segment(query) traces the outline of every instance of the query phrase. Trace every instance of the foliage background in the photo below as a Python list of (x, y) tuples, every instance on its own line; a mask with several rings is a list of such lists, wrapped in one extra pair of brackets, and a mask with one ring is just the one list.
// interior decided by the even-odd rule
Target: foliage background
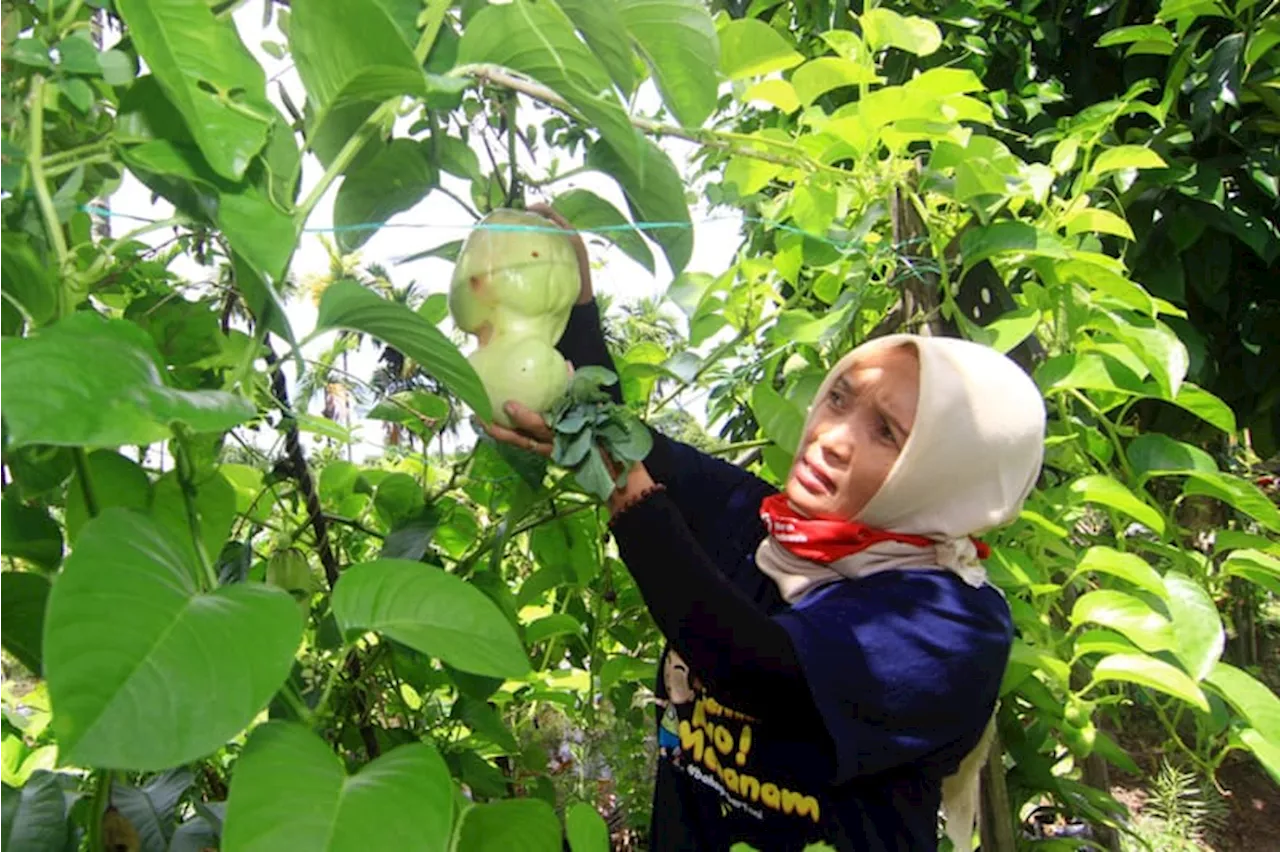
[[(1147, 835), (1111, 795), (1110, 772), (1143, 773), (1122, 745), (1140, 739), (1166, 758), (1167, 834), (1193, 841), (1212, 813), (1185, 803), (1242, 760), (1280, 778), (1280, 718), (1266, 617), (1280, 587), (1274, 477), (1277, 434), (1277, 17), (1265, 2), (894, 4), (526, 0), (508, 4), (326, 0), (261, 7), (264, 52), (296, 70), (300, 89), (271, 82), (231, 21), (251, 8), (184, 0), (4, 5), (3, 410), (4, 840), (23, 848), (504, 848), (644, 844), (653, 668), (661, 643), (603, 533), (601, 511), (569, 479), (471, 437), (464, 418), (487, 403), (451, 338), (441, 295), (456, 243), (399, 248), (424, 236), (375, 226), (400, 213), (483, 210), (545, 198), (659, 281), (651, 296), (611, 310), (607, 329), (628, 401), (656, 427), (780, 480), (810, 397), (829, 363), (860, 339), (900, 328), (964, 335), (1007, 350), (1036, 376), (1052, 414), (1045, 477), (1020, 521), (993, 536), (992, 574), (1009, 595), (1020, 633), (1002, 692), (1000, 758), (988, 767), (983, 842), (996, 849), (1052, 844), (1082, 818), (1106, 847)], [(121, 228), (126, 174), (172, 208)], [(331, 230), (322, 270), (296, 250), (307, 226)], [(373, 263), (378, 239), (429, 267)], [(741, 232), (741, 246), (692, 222), (722, 216)], [(384, 429), (379, 453), (353, 439), (351, 425)], [(694, 255), (693, 237), (734, 254)]]

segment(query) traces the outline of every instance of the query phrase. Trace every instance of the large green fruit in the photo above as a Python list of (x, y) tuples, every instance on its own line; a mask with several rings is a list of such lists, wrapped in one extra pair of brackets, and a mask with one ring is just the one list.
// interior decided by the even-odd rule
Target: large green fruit
[(457, 259), (449, 293), (449, 310), (458, 328), (478, 336), (479, 346), (469, 359), (484, 384), (494, 408), (496, 422), (511, 425), (501, 406), (511, 399), (542, 413), (564, 393), (568, 383), (568, 366), (555, 349), (580, 289), (578, 262), (570, 236), (540, 215), (502, 208), (487, 215), (467, 239)]

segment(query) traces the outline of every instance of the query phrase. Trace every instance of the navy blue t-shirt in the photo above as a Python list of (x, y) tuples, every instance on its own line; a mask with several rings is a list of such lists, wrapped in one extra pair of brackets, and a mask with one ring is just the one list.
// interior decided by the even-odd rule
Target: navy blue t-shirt
[[(755, 567), (754, 552), (765, 533), (758, 516), (760, 500), (774, 489), (734, 466), (659, 436), (648, 466), (669, 491), (645, 502), (672, 501), (704, 556), (769, 619), (786, 630), (804, 678), (791, 692), (741, 708), (725, 695), (737, 688), (732, 673), (712, 684), (672, 646), (664, 652), (657, 685), (659, 758), (650, 848), (654, 850), (724, 850), (742, 840), (763, 851), (797, 849), (820, 839), (842, 850), (936, 850), (941, 783), (975, 744), (993, 709), (1012, 640), (1012, 623), (1005, 600), (992, 588), (973, 589), (948, 570), (892, 571), (823, 586), (792, 607), (781, 600), (772, 581)], [(677, 552), (651, 554), (668, 565), (678, 558), (680, 531), (648, 529), (644, 543), (625, 539), (633, 527), (617, 534), (630, 570), (639, 575), (644, 552), (676, 541)], [(718, 618), (713, 606), (695, 610), (690, 620)], [(623, 514), (646, 511), (653, 515), (659, 507), (646, 504)], [(673, 646), (696, 638), (667, 635)], [(684, 623), (674, 633), (684, 634), (698, 629)], [(735, 639), (750, 646), (752, 636), (736, 635)]]

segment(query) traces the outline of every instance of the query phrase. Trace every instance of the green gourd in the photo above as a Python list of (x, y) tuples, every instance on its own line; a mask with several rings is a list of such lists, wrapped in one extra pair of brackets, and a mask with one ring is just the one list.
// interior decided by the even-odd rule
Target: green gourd
[(478, 337), (478, 347), (469, 359), (485, 387), (493, 407), (495, 422), (512, 425), (502, 408), (511, 399), (535, 411), (546, 412), (564, 394), (569, 382), (569, 367), (555, 347), (563, 333), (580, 288), (578, 260), (570, 236), (538, 214), (500, 208), (488, 214), (466, 240), (457, 258), (449, 294), (449, 310), (457, 327)]

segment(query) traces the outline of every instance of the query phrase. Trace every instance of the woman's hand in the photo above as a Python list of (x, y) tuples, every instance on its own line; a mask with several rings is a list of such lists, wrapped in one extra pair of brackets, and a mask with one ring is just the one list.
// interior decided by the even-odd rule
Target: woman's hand
[(548, 204), (540, 203), (528, 206), (528, 212), (536, 213), (550, 220), (563, 229), (570, 232), (572, 244), (578, 259), (580, 280), (580, 291), (576, 304), (585, 304), (593, 300), (593, 290), (588, 252), (582, 238), (568, 221)]
[[(494, 423), (485, 424), (485, 431), (496, 440), (547, 457), (551, 455), (555, 436), (542, 415), (516, 402), (507, 402), (505, 409), (515, 428), (510, 428)], [(655, 484), (643, 463), (634, 463), (629, 471), (624, 487), (613, 492), (608, 501), (611, 514), (615, 514), (639, 497), (644, 492)], [(616, 469), (606, 456), (605, 464), (616, 478)]]
[(485, 431), (496, 440), (527, 451), (534, 452), (546, 457), (551, 455), (554, 437), (553, 433), (542, 415), (514, 401), (510, 401), (505, 404), (504, 408), (514, 427), (510, 428), (492, 422), (484, 425)]

